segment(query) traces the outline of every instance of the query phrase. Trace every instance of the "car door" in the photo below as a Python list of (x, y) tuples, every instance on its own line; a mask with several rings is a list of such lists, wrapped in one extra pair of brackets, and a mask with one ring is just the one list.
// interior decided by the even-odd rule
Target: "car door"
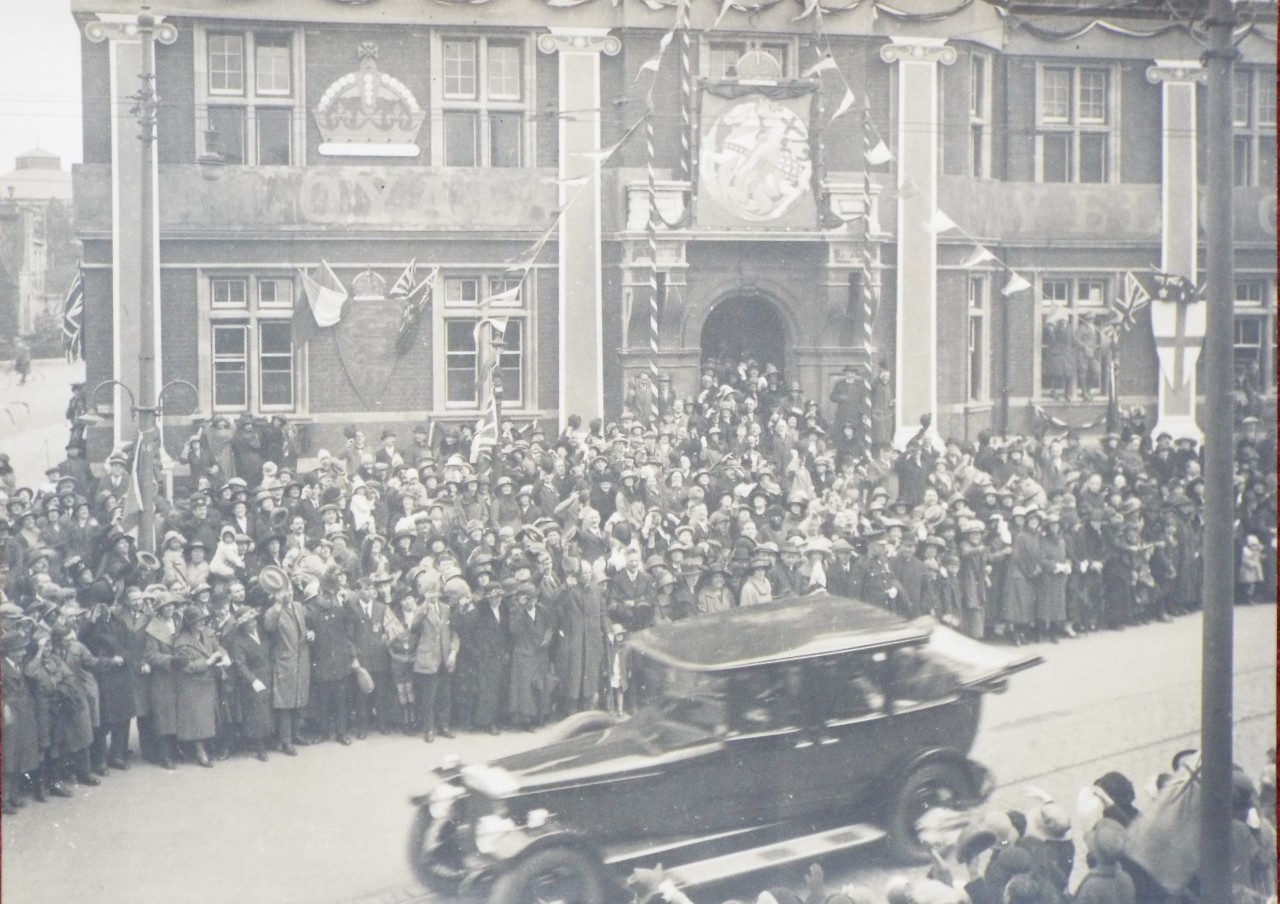
[(799, 806), (818, 820), (838, 813), (852, 822), (862, 819), (856, 807), (876, 793), (883, 775), (890, 769), (898, 754), (893, 745), (883, 685), (884, 653), (847, 653), (810, 660), (805, 669), (805, 687), (810, 699), (808, 727), (794, 747), (791, 760), (797, 773), (791, 790)]

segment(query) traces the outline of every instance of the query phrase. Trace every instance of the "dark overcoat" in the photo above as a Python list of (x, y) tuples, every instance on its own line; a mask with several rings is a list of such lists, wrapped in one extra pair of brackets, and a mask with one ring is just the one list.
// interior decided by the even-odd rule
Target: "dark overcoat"
[(307, 627), (306, 616), (302, 604), (293, 599), (273, 605), (263, 614), (264, 629), (271, 638), (272, 690), (273, 707), (277, 709), (300, 709), (305, 707), (309, 698), (310, 676), (310, 651), (306, 635)]
[(13, 658), (6, 655), (3, 659), (2, 687), (4, 715), (2, 731), (0, 735), (0, 768), (6, 776), (33, 771), (40, 766), (41, 756), (35, 699), (24, 675), (16, 653)]
[(510, 613), (506, 604), (500, 604), (496, 613), (487, 601), (479, 601), (475, 608), (464, 616), (463, 643), (475, 665), (474, 681), (473, 714), (474, 724), (479, 727), (494, 726), (502, 717), (510, 680), (511, 654)]
[(179, 741), (201, 741), (214, 737), (217, 729), (218, 701), (218, 681), (217, 668), (208, 664), (207, 659), (221, 649), (215, 633), (205, 625), (181, 631), (174, 637), (175, 677), (177, 708), (176, 734)]
[[(270, 652), (266, 637), (260, 630), (252, 635), (248, 626), (240, 626), (230, 635), (228, 652), (232, 659), (237, 679), (235, 686), (238, 696), (241, 719), (240, 728), (242, 736), (249, 739), (256, 739), (269, 736), (273, 729)], [(252, 686), (255, 680), (259, 681), (266, 687), (261, 691), (255, 691)]]
[(171, 620), (157, 616), (149, 621), (145, 629), (145, 660), (150, 670), (149, 693), (150, 711), (154, 735), (161, 737), (175, 735), (177, 731), (177, 689), (175, 675), (178, 665), (174, 657), (174, 629)]
[(592, 698), (598, 691), (601, 681), (604, 652), (604, 638), (608, 630), (606, 609), (598, 593), (579, 586), (568, 588), (560, 595), (557, 631), (556, 675), (562, 698), (569, 701)]
[(509, 708), (512, 718), (519, 722), (543, 719), (549, 710), (552, 687), (548, 650), (553, 627), (551, 615), (545, 607), (537, 605), (533, 616), (525, 607), (513, 606), (508, 626), (512, 641), (511, 675), (509, 697)]

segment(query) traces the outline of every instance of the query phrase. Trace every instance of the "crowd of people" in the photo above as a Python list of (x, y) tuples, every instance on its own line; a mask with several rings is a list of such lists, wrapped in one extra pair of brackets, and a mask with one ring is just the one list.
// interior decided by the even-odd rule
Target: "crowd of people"
[[(1166, 769), (1152, 776), (1140, 790), (1120, 771), (1108, 771), (1082, 790), (1072, 809), (1032, 785), (1026, 788), (1028, 806), (1022, 809), (934, 810), (922, 819), (921, 837), (929, 844), (931, 862), (926, 871), (890, 876), (881, 892), (860, 883), (831, 887), (819, 866), (810, 867), (801, 893), (781, 885), (763, 890), (752, 900), (756, 904), (1092, 904), (1199, 904), (1197, 807), (1200, 793), (1198, 751), (1187, 749), (1175, 753)], [(1231, 846), (1232, 904), (1262, 904), (1276, 901), (1276, 786), (1274, 765), (1269, 765), (1255, 781), (1238, 766), (1233, 772)], [(693, 895), (675, 888), (661, 870), (635, 870), (628, 883), (637, 904), (659, 900), (683, 904), (698, 904)], [(1267, 761), (1274, 763), (1275, 751), (1270, 749)]]
[[(926, 418), (903, 452), (892, 447), (887, 372), (870, 381), (871, 403), (863, 410), (858, 372), (846, 369), (830, 395), (832, 418), (770, 364), (710, 362), (690, 398), (673, 393), (668, 376), (632, 395), (617, 423), (569, 421), (559, 435), (506, 422), (496, 446), (483, 446), (468, 429), (418, 424), (405, 439), (385, 428), (374, 443), (357, 424), (345, 429), (345, 447), (301, 458), (299, 437), (287, 419), (215, 416), (185, 443), (178, 491), (157, 501), (154, 555), (136, 550), (132, 449), (116, 450), (99, 469), (88, 462), (76, 403), (66, 460), (25, 486), (0, 453), (0, 494), (3, 498), (4, 813), (129, 766), (134, 725), (142, 758), (171, 769), (180, 761), (207, 766), (236, 752), (260, 757), (328, 739), (346, 745), (375, 732), (415, 734), (430, 742), (467, 731), (527, 730), (585, 708), (628, 706), (627, 634), (660, 623), (816, 592), (856, 597), (907, 617), (932, 616), (978, 638), (1019, 645), (1168, 618), (1199, 606), (1202, 481), (1195, 442), (1149, 433), (1140, 423), (1097, 439), (1047, 425), (1036, 435), (942, 440)], [(1275, 598), (1275, 427), (1241, 416), (1236, 457), (1238, 602)]]

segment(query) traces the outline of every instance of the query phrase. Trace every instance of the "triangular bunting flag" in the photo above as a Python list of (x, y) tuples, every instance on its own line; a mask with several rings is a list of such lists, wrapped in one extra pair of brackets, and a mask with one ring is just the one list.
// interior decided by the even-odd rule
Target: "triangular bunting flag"
[(1008, 296), (1031, 288), (1031, 284), (1026, 279), (1016, 272), (1010, 271), (1010, 278), (1001, 291), (1003, 295)]
[(856, 102), (856, 98), (851, 89), (846, 88), (845, 93), (839, 105), (831, 118), (832, 123), (838, 118), (846, 113), (853, 107)]
[[(833, 71), (838, 69), (837, 65), (833, 57), (829, 54), (822, 57), (819, 61), (802, 72), (802, 77), (812, 77), (827, 71)], [(806, 11), (805, 15), (809, 14)], [(814, 5), (816, 8), (816, 1)]]
[(966, 268), (970, 268), (987, 261), (995, 260), (995, 255), (982, 245), (977, 245), (974, 249), (961, 263), (961, 267)]
[(865, 157), (868, 164), (873, 166), (885, 164), (893, 159), (893, 155), (882, 139), (875, 146), (865, 153)]
[(733, 4), (735, 0), (723, 0), (718, 14), (712, 26), (712, 29), (717, 28)]
[(934, 213), (930, 223), (931, 230), (936, 233), (941, 233), (957, 228), (957, 225), (947, 214), (938, 208)]
[(905, 177), (899, 182), (898, 189), (899, 198), (903, 200), (908, 200), (918, 197), (921, 193), (917, 185), (909, 177)]

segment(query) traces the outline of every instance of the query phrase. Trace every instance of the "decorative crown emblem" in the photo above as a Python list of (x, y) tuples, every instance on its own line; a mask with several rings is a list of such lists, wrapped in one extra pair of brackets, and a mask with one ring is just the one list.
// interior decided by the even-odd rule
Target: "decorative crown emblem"
[(335, 80), (323, 94), (313, 114), (324, 141), (319, 150), (322, 155), (349, 156), (417, 156), (419, 152), (416, 139), (426, 115), (410, 90), (400, 81), (378, 69), (376, 43), (362, 42), (359, 47), (360, 68)]
[(384, 300), (387, 296), (387, 283), (386, 279), (374, 271), (367, 269), (354, 278), (352, 285), (353, 297), (357, 300)]

